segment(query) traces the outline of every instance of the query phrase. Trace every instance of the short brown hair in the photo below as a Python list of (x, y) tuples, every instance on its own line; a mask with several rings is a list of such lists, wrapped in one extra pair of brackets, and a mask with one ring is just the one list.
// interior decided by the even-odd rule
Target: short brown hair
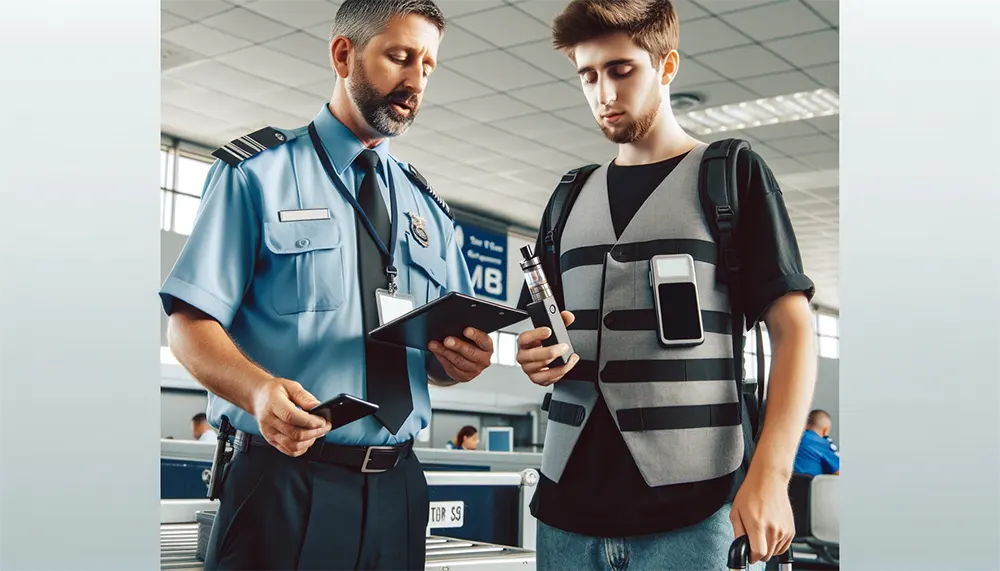
[(658, 64), (660, 58), (678, 47), (679, 33), (676, 12), (670, 0), (573, 0), (554, 21), (552, 27), (554, 47), (573, 58), (573, 50), (576, 45), (603, 35), (619, 31), (625, 31), (637, 46), (649, 52), (654, 66)]

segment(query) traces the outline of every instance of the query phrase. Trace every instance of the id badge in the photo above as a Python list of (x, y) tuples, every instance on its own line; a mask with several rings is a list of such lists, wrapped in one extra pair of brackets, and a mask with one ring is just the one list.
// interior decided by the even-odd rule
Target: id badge
[(415, 305), (414, 297), (409, 295), (398, 293), (393, 294), (384, 289), (377, 289), (375, 293), (379, 317), (380, 326), (385, 324), (398, 318), (413, 310)]

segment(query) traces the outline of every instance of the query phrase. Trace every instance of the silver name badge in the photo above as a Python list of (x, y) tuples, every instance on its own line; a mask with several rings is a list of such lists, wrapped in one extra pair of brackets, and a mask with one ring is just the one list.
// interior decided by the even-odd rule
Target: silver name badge
[(309, 221), (316, 220), (328, 220), (332, 217), (328, 208), (317, 208), (315, 209), (283, 210), (278, 212), (279, 222)]
[(376, 290), (376, 299), (379, 317), (380, 326), (399, 318), (413, 310), (415, 306), (415, 301), (412, 296), (399, 293), (400, 292), (392, 293), (382, 288)]

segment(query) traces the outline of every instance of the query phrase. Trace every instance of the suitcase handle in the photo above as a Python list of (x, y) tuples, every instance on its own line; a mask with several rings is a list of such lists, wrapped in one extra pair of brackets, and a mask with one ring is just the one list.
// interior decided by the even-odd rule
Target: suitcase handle
[[(741, 571), (749, 569), (750, 544), (747, 536), (743, 535), (735, 539), (730, 547), (728, 557), (728, 568), (732, 571)], [(785, 552), (777, 556), (779, 564), (779, 571), (792, 571), (792, 566), (793, 560), (791, 546)]]

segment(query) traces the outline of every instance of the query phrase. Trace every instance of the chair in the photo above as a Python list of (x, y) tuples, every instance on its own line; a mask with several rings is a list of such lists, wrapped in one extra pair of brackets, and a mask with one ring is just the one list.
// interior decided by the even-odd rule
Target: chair
[(839, 569), (839, 476), (825, 475), (813, 476), (805, 474), (794, 474), (789, 484), (789, 496), (793, 511), (796, 533), (792, 547), (795, 560), (802, 563), (812, 562)]

